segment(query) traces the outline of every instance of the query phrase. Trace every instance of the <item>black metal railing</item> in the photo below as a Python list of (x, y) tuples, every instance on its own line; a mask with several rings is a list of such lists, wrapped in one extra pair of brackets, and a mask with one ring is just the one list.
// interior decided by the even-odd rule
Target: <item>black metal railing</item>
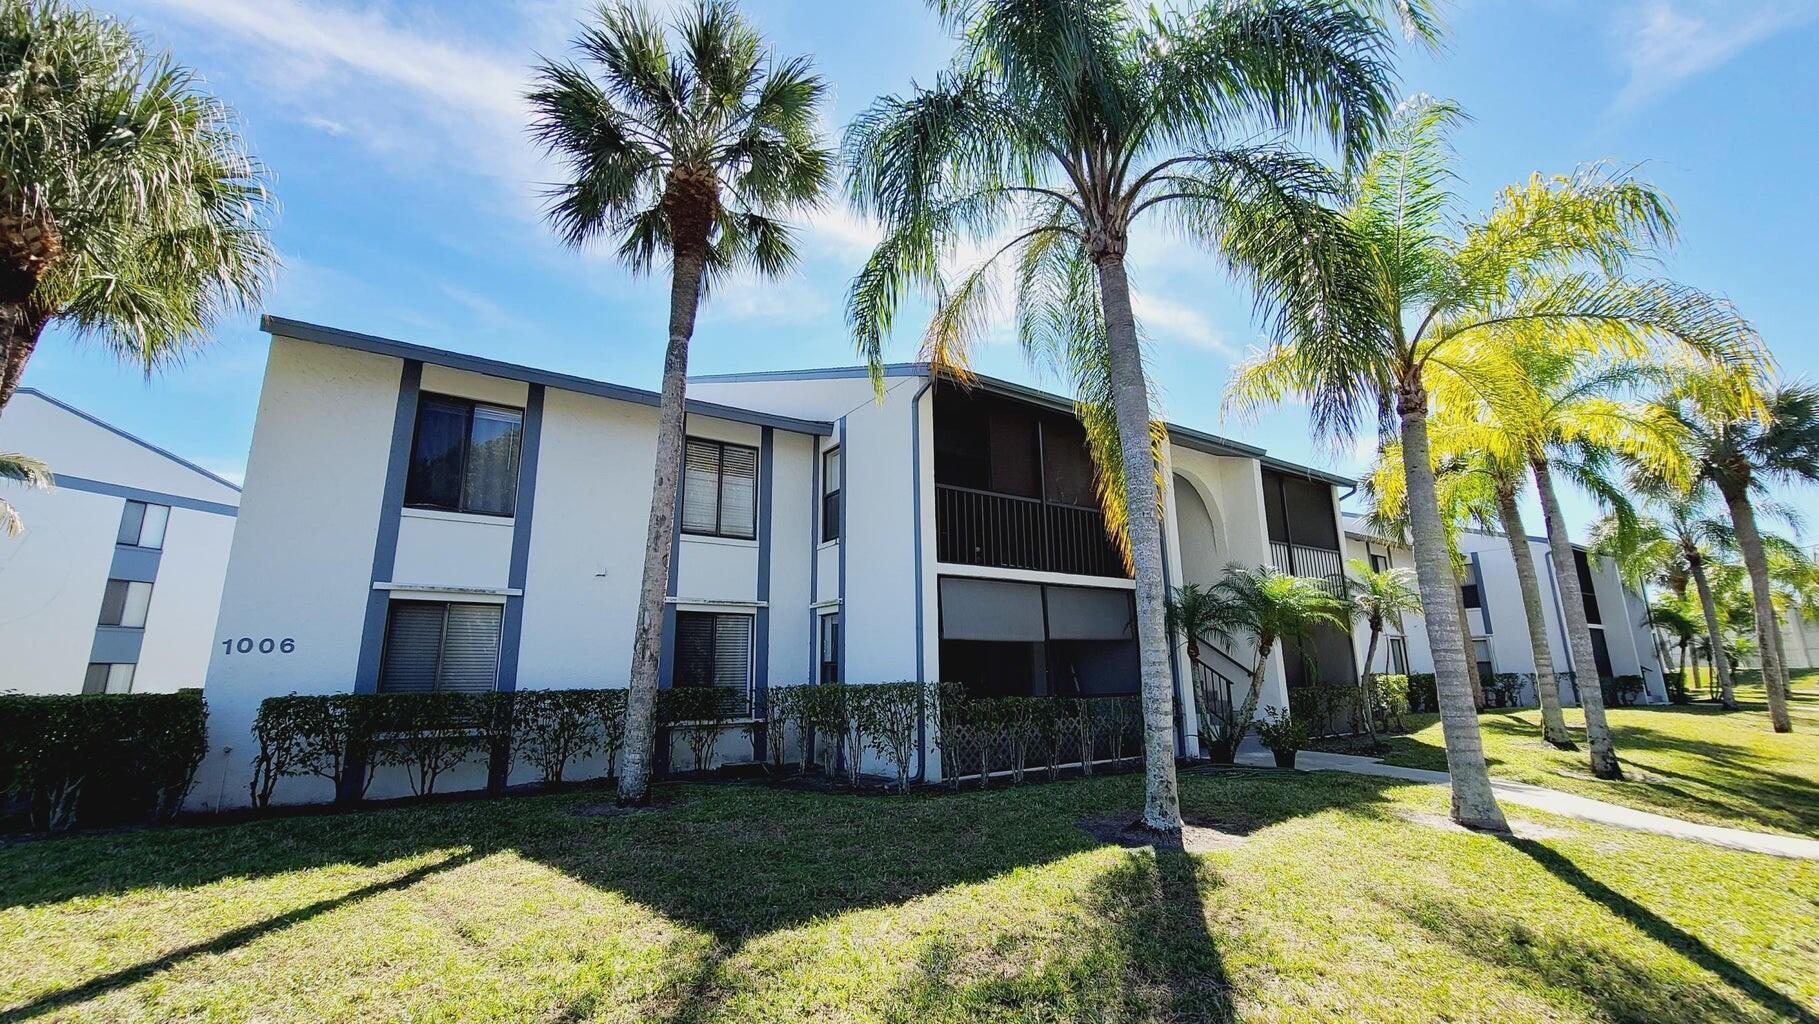
[(1272, 565), (1281, 572), (1316, 580), (1335, 588), (1343, 586), (1343, 557), (1339, 551), (1302, 545), (1293, 545), (1278, 541), (1270, 541)]
[(948, 485), (936, 486), (937, 559), (941, 562), (1092, 576), (1128, 577), (1122, 557), (1105, 532), (1104, 517), (1100, 510)]

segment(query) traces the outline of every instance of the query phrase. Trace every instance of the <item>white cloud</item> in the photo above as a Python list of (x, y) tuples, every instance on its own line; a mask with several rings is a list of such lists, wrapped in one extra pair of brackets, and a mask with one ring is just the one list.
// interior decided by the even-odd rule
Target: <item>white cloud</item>
[(1746, 48), (1785, 29), (1819, 17), (1819, 9), (1806, 0), (1641, 0), (1619, 15), (1616, 32), (1621, 61), (1626, 65), (1630, 77), (1610, 108), (1617, 112), (1632, 110), (1669, 91), (1687, 79), (1721, 66)]
[(1145, 292), (1134, 292), (1132, 298), (1133, 309), (1141, 325), (1152, 335), (1181, 340), (1195, 347), (1229, 357), (1237, 357), (1237, 350), (1216, 331), (1204, 314), (1189, 306)]

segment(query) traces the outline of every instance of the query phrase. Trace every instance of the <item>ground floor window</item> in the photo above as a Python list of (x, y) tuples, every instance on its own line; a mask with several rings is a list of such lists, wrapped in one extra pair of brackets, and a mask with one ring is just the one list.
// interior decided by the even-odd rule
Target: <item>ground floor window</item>
[(1610, 677), (1615, 674), (1610, 654), (1605, 630), (1598, 626), (1591, 626), (1589, 630), (1597, 673), (1601, 678)]
[(1408, 675), (1408, 668), (1407, 644), (1405, 638), (1397, 637), (1389, 638), (1388, 661), (1390, 674)]
[(841, 668), (839, 659), (841, 623), (839, 613), (829, 613), (819, 617), (818, 646), (819, 653), (817, 678), (820, 683), (833, 683), (841, 681)]
[(90, 663), (86, 669), (82, 691), (83, 694), (123, 693), (131, 693), (136, 666), (130, 663)]
[(1042, 585), (946, 576), (940, 582), (940, 673), (942, 681), (960, 683), (976, 696), (1105, 696), (1136, 693), (1139, 679), (1132, 593), (1122, 589)]
[(753, 615), (746, 613), (678, 612), (676, 622), (675, 668), (672, 683), (675, 687), (717, 687), (725, 690), (739, 714), (747, 713), (751, 706)]
[(484, 692), (496, 689), (503, 605), (493, 604), (397, 600), (391, 601), (378, 689), (382, 692)]
[(1473, 643), (1473, 648), (1481, 684), (1488, 682), (1494, 673), (1494, 666), (1491, 654), (1490, 642), (1489, 638), (1474, 638)]

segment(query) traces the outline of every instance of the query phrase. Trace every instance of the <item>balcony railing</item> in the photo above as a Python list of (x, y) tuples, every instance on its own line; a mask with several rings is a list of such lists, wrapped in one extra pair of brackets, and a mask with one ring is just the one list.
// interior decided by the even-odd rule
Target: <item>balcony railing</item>
[(1051, 503), (1036, 499), (939, 484), (936, 488), (937, 557), (941, 562), (1092, 576), (1127, 577), (1122, 557), (1105, 533), (1103, 513), (1097, 509)]
[(1281, 572), (1317, 580), (1335, 589), (1343, 585), (1343, 559), (1340, 552), (1333, 550), (1273, 541), (1270, 544), (1272, 565)]

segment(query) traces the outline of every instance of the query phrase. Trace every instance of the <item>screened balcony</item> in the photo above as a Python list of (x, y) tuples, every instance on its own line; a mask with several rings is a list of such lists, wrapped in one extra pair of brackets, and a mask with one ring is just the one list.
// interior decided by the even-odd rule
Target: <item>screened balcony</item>
[(1337, 592), (1344, 587), (1344, 570), (1331, 484), (1285, 474), (1265, 467), (1262, 478), (1271, 562), (1281, 572), (1321, 581)]
[(1004, 397), (944, 386), (936, 394), (934, 412), (936, 534), (937, 557), (940, 562), (1088, 576), (1127, 577), (1122, 556), (1105, 532), (1104, 517), (1097, 504), (1092, 467), (1082, 428), (1071, 416)]

